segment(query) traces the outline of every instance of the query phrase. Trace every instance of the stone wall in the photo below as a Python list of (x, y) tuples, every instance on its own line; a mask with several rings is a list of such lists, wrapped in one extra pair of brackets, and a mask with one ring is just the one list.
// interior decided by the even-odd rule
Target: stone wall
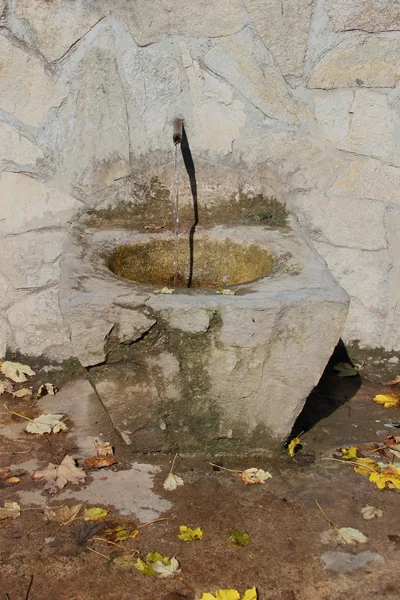
[(43, 354), (62, 359), (71, 355), (69, 323), (64, 323), (59, 306), (60, 261), (72, 222), (85, 211), (127, 201), (143, 201), (140, 195), (154, 177), (168, 190), (172, 163), (171, 122), (175, 116), (183, 117), (198, 176), (199, 202), (216, 202), (230, 191), (269, 191), (285, 201), (352, 300), (344, 336), (346, 342), (359, 340), (362, 345), (400, 351), (400, 154), (399, 150), (400, 8), (399, 0), (112, 0), (0, 0), (0, 309), (0, 355), (7, 349), (37, 356)]

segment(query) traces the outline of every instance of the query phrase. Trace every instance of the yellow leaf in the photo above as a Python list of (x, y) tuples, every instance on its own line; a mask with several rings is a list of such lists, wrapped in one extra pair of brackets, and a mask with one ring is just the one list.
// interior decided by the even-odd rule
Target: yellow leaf
[(186, 526), (180, 526), (180, 532), (178, 535), (179, 538), (184, 541), (190, 541), (201, 540), (203, 537), (203, 531), (198, 527), (194, 529), (192, 529)]
[(359, 458), (354, 464), (354, 471), (362, 475), (369, 477), (373, 470), (379, 472), (380, 468), (378, 464), (372, 459), (366, 458)]
[(19, 504), (15, 502), (11, 501), (5, 501), (4, 503), (4, 507), (0, 507), (0, 520), (3, 520), (7, 518), (11, 518), (14, 519), (19, 517), (21, 513), (21, 509)]
[(243, 600), (257, 600), (258, 596), (257, 597), (257, 592), (255, 587), (252, 588), (247, 590), (246, 591), (242, 599)]
[(357, 458), (357, 449), (355, 446), (351, 446), (348, 448), (341, 448), (342, 456), (340, 457), (344, 460), (353, 460), (351, 459)]
[(272, 477), (270, 473), (265, 471), (261, 469), (254, 468), (250, 468), (239, 474), (241, 478), (247, 485), (258, 484), (264, 484), (266, 480)]
[(93, 507), (89, 509), (86, 509), (84, 513), (84, 517), (83, 517), (85, 521), (101, 521), (108, 513), (108, 511), (99, 507)]
[(379, 489), (383, 489), (387, 486), (390, 487), (394, 487), (400, 490), (400, 474), (392, 474), (380, 473), (376, 472), (370, 474), (369, 479), (372, 482), (376, 484)]
[(299, 437), (296, 437), (291, 440), (288, 446), (288, 452), (291, 457), (293, 457), (295, 454), (295, 450), (297, 446), (301, 445), (301, 441)]
[(240, 600), (240, 595), (238, 591), (234, 589), (221, 589), (216, 591), (216, 595), (215, 596), (210, 593), (204, 593), (200, 600)]
[(142, 575), (147, 576), (154, 576), (155, 574), (153, 567), (142, 560), (142, 559), (138, 558), (135, 565)]
[(374, 402), (378, 404), (382, 404), (386, 408), (394, 408), (399, 406), (400, 404), (400, 395), (398, 394), (393, 393), (390, 393), (386, 394), (380, 394), (376, 395), (373, 399)]

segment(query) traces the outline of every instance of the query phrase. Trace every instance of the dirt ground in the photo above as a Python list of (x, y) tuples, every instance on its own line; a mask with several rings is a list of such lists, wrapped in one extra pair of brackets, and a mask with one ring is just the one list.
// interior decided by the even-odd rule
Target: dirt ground
[[(22, 516), (0, 521), (0, 600), (198, 600), (204, 592), (213, 592), (220, 588), (236, 588), (242, 595), (247, 588), (256, 586), (259, 600), (394, 600), (400, 597), (399, 543), (390, 540), (388, 536), (400, 535), (399, 490), (381, 490), (346, 464), (329, 460), (336, 448), (377, 441), (400, 430), (386, 426), (400, 421), (400, 409), (386, 409), (373, 403), (372, 398), (385, 387), (358, 377), (339, 378), (330, 364), (307, 403), (293, 433), (302, 431), (302, 448), (292, 459), (285, 450), (273, 459), (213, 459), (228, 469), (243, 469), (255, 466), (269, 471), (273, 476), (263, 485), (244, 485), (238, 473), (216, 469), (206, 459), (178, 458), (175, 471), (185, 482), (175, 490), (167, 492), (162, 486), (171, 466), (172, 456), (134, 456), (116, 435), (104, 410), (82, 372), (74, 381), (60, 384), (60, 392), (54, 397), (46, 396), (37, 402), (13, 399), (5, 393), (1, 398), (13, 411), (31, 417), (48, 411), (68, 414), (68, 432), (53, 435), (29, 435), (23, 431), (27, 421), (1, 406), (0, 468), (7, 468), (21, 480), (14, 484), (0, 479), (0, 499), (19, 502)], [(85, 484), (69, 485), (53, 496), (43, 491), (43, 481), (31, 479), (34, 472), (71, 454), (82, 466), (84, 458), (94, 453), (93, 435), (114, 444), (117, 464), (105, 469), (88, 471)], [(144, 559), (147, 553), (156, 551), (179, 560), (182, 573), (172, 578), (144, 577), (134, 566), (125, 571), (112, 560), (118, 554), (132, 556), (134, 548)], [(106, 520), (130, 520), (139, 526), (156, 519), (165, 519), (140, 528), (137, 537), (119, 543), (132, 553), (104, 541), (104, 523), (96, 524), (82, 520), (83, 509), (99, 505), (109, 511)], [(319, 536), (332, 528), (322, 514), (316, 500), (334, 525), (358, 528), (369, 538), (366, 544), (348, 545), (336, 540), (325, 546)], [(84, 504), (77, 519), (66, 526), (45, 517), (45, 507)], [(186, 542), (178, 539), (179, 525), (202, 528), (204, 535), (201, 541)], [(227, 542), (232, 528), (249, 533), (250, 543), (245, 547), (234, 547)], [(363, 520), (360, 510), (368, 504), (384, 510), (380, 519)], [(326, 567), (329, 558), (338, 564), (338, 552), (346, 565), (337, 571)], [(362, 557), (370, 559), (363, 567), (352, 570), (352, 560)], [(45, 380), (46, 375), (39, 372), (37, 378), (29, 382)]]

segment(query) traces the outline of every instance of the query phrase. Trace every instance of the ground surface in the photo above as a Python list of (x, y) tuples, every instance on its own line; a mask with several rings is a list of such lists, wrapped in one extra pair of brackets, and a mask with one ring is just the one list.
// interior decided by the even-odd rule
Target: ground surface
[[(203, 592), (232, 587), (242, 592), (256, 585), (260, 600), (341, 600), (398, 599), (400, 592), (399, 545), (389, 540), (388, 535), (400, 534), (398, 491), (381, 491), (347, 465), (325, 459), (338, 447), (379, 440), (398, 431), (384, 425), (400, 421), (400, 410), (379, 407), (370, 401), (383, 386), (356, 378), (341, 379), (329, 367), (318, 389), (313, 393), (296, 428), (305, 430), (302, 449), (292, 459), (284, 452), (273, 460), (255, 458), (244, 461), (225, 459), (218, 462), (227, 468), (238, 469), (256, 466), (271, 472), (272, 476), (264, 485), (245, 486), (238, 474), (213, 468), (206, 460), (185, 458), (177, 461), (176, 471), (185, 484), (173, 491), (163, 490), (163, 483), (170, 469), (172, 457), (132, 455), (116, 435), (104, 410), (83, 373), (76, 380), (60, 385), (60, 392), (54, 397), (46, 396), (38, 401), (2, 398), (13, 411), (32, 417), (47, 411), (68, 414), (68, 432), (55, 435), (34, 436), (23, 432), (27, 421), (1, 408), (0, 466), (21, 475), (17, 484), (0, 483), (1, 500), (17, 501), (23, 509), (19, 518), (0, 521), (0, 600), (160, 600), (199, 599)], [(182, 570), (180, 577), (162, 579), (145, 577), (134, 568), (125, 571), (106, 558), (125, 551), (93, 537), (103, 538), (101, 526), (87, 543), (82, 527), (92, 527), (80, 518), (65, 526), (46, 520), (44, 509), (49, 506), (72, 505), (80, 502), (86, 507), (100, 506), (110, 511), (106, 518), (130, 520), (139, 525), (158, 518), (168, 518), (142, 528), (136, 538), (121, 542), (124, 547), (140, 550), (142, 558), (152, 551), (179, 558)], [(115, 444), (116, 465), (102, 470), (88, 470), (85, 484), (68, 485), (54, 496), (43, 491), (43, 481), (31, 479), (35, 471), (63, 459), (67, 453), (77, 459), (81, 467), (85, 458), (94, 454), (93, 435)], [(316, 505), (316, 500), (334, 524), (360, 529), (369, 538), (367, 545), (342, 546), (337, 541), (324, 546), (319, 536), (331, 528)], [(326, 569), (322, 554), (336, 551), (349, 562), (362, 552), (378, 553), (378, 561), (370, 561), (361, 569), (345, 572)], [(201, 541), (185, 542), (177, 538), (180, 526), (201, 527), (205, 535)], [(226, 541), (232, 528), (249, 533), (249, 546), (234, 548)], [(383, 518), (365, 521), (359, 512), (367, 504), (383, 509)], [(40, 372), (34, 382), (48, 379)]]

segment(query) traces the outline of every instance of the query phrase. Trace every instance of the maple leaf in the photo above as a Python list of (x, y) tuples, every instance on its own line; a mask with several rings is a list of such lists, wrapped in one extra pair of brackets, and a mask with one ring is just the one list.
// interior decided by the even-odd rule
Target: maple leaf
[(32, 396), (32, 390), (28, 388), (22, 388), (22, 389), (15, 391), (17, 392), (12, 392), (12, 396), (18, 398), (28, 397)]
[(272, 478), (271, 474), (261, 469), (253, 468), (249, 468), (240, 474), (241, 479), (248, 485), (257, 484), (264, 484), (267, 479)]
[(86, 458), (84, 464), (85, 468), (92, 469), (98, 469), (108, 467), (118, 462), (114, 456), (101, 457), (99, 456), (94, 456)]
[(60, 420), (65, 415), (61, 414), (52, 414), (43, 414), (29, 422), (25, 429), (27, 432), (35, 434), (53, 433), (57, 433), (61, 431), (65, 431), (68, 429), (64, 422)]
[(84, 481), (86, 477), (86, 475), (83, 469), (76, 467), (74, 459), (70, 456), (66, 455), (62, 462), (58, 465), (51, 463), (44, 469), (40, 471), (36, 471), (33, 476), (33, 479), (45, 479), (48, 485), (52, 490), (55, 486), (61, 490), (69, 482), (73, 484), (78, 484)]
[(361, 543), (367, 543), (368, 539), (363, 533), (356, 529), (349, 527), (342, 527), (337, 530), (338, 535), (348, 544)]
[(301, 439), (298, 437), (294, 438), (293, 438), (288, 445), (288, 452), (291, 457), (292, 457), (295, 455), (295, 451), (298, 446), (301, 446)]
[(145, 576), (150, 577), (155, 575), (154, 569), (153, 569), (152, 565), (145, 562), (141, 559), (137, 558), (135, 566), (143, 576)]
[(152, 566), (155, 573), (161, 578), (169, 577), (181, 572), (179, 561), (175, 558), (177, 557), (172, 557), (168, 564), (161, 560), (154, 562)]
[(375, 518), (379, 518), (383, 516), (383, 511), (377, 507), (371, 506), (368, 505), (361, 509), (361, 513), (363, 518), (366, 520), (371, 520)]
[(170, 491), (174, 490), (179, 486), (184, 485), (183, 479), (171, 472), (170, 472), (167, 477), (163, 485), (164, 489), (168, 491)]
[(65, 525), (72, 522), (78, 515), (83, 505), (82, 503), (69, 507), (66, 505), (64, 505), (53, 508), (51, 507), (44, 510), (47, 521), (54, 521), (59, 522)]
[(353, 376), (358, 375), (358, 369), (352, 366), (351, 364), (342, 362), (334, 366), (334, 370), (338, 371), (338, 376), (341, 377), (349, 377)]
[(35, 372), (27, 365), (15, 362), (8, 361), (4, 361), (0, 368), (1, 372), (7, 377), (13, 381), (18, 383), (27, 381), (26, 375), (30, 376), (35, 375)]
[(369, 476), (372, 471), (380, 471), (380, 467), (373, 459), (365, 458), (358, 458), (354, 465), (354, 471), (360, 474), (365, 476)]
[(184, 541), (190, 541), (201, 540), (203, 537), (203, 532), (200, 527), (198, 527), (194, 529), (192, 529), (186, 526), (182, 525), (181, 527), (180, 525), (180, 532), (178, 535), (179, 538)]
[(100, 507), (91, 507), (93, 508), (86, 509), (84, 513), (83, 519), (86, 521), (92, 521), (94, 522), (103, 520), (106, 515), (108, 514), (108, 510), (104, 509)]
[(244, 532), (243, 533), (235, 529), (232, 529), (229, 533), (229, 535), (228, 540), (231, 545), (238, 547), (244, 547), (248, 545), (250, 541), (250, 537), (248, 533)]
[(387, 486), (388, 487), (392, 487), (400, 489), (400, 470), (399, 474), (383, 473), (376, 472), (370, 474), (369, 479), (372, 482), (376, 484), (379, 489), (383, 489)]
[(139, 533), (137, 526), (134, 522), (128, 521), (117, 520), (115, 521), (107, 521), (106, 523), (107, 529), (103, 529), (103, 535), (110, 538), (110, 540), (115, 542), (124, 541), (131, 538), (135, 538)]
[(373, 399), (374, 402), (378, 404), (382, 404), (385, 408), (395, 408), (399, 406), (400, 404), (400, 395), (395, 393), (389, 393), (387, 394), (380, 394), (376, 395)]
[[(210, 593), (204, 593), (200, 600), (241, 600), (241, 599), (240, 595), (238, 591), (234, 589), (221, 589), (216, 591), (214, 595)], [(257, 592), (255, 587), (247, 590), (242, 598), (242, 600), (253, 600), (257, 600), (258, 597)]]
[(113, 560), (113, 564), (117, 565), (117, 567), (123, 570), (128, 571), (133, 569), (134, 568), (138, 568), (137, 564), (137, 560), (138, 560), (134, 555), (122, 554), (123, 555), (116, 556)]
[(11, 501), (5, 501), (4, 503), (4, 507), (0, 507), (0, 520), (4, 520), (5, 519), (10, 518), (14, 519), (19, 517), (20, 515), (21, 509), (19, 504), (15, 502)]
[(101, 458), (103, 458), (110, 457), (114, 455), (114, 451), (112, 446), (110, 442), (104, 442), (94, 437), (94, 441), (96, 450), (96, 455)]
[(351, 446), (348, 448), (341, 448), (341, 450), (342, 454), (341, 459), (346, 460), (351, 460), (355, 458), (357, 458), (357, 449), (355, 446)]

